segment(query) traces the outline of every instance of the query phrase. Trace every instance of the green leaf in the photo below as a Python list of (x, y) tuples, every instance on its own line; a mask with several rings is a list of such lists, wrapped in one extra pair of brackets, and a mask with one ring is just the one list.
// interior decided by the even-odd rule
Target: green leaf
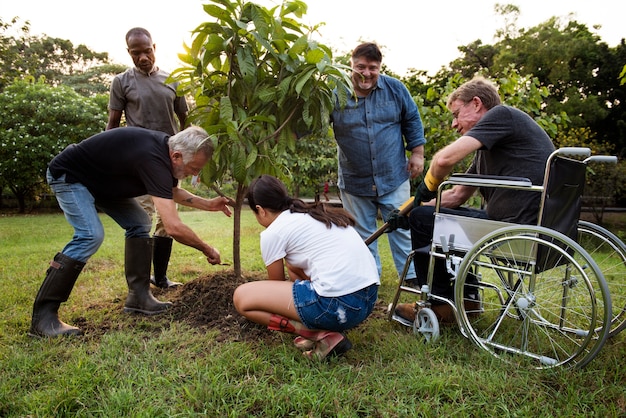
[(295, 90), (299, 95), (303, 88), (306, 84), (311, 78), (316, 71), (316, 70), (317, 69), (313, 68), (309, 70), (302, 74), (298, 75), (296, 84), (295, 89)]
[[(309, 50), (306, 54), (305, 59), (308, 64), (317, 64), (322, 62), (322, 61), (325, 57), (326, 56), (322, 50), (318, 49), (313, 49), (315, 50)], [(320, 71), (324, 71), (323, 70), (324, 65), (322, 68), (317, 67)]]
[(308, 40), (306, 36), (302, 36), (297, 39), (297, 40), (292, 46), (289, 50), (289, 55), (292, 59), (297, 57), (305, 51), (308, 47)]
[(237, 60), (241, 74), (245, 80), (252, 82), (256, 73), (256, 66), (250, 50), (247, 48), (239, 48), (237, 51)]
[(236, 180), (241, 183), (245, 181), (246, 177), (246, 156), (239, 146), (235, 146), (233, 149), (233, 175)]
[(233, 117), (233, 109), (231, 101), (229, 97), (227, 96), (222, 96), (220, 99), (220, 119), (223, 120), (231, 120)]
[(230, 21), (231, 16), (228, 11), (218, 6), (212, 5), (204, 5), (203, 8), (206, 13), (215, 18), (221, 21)]
[(276, 95), (276, 89), (272, 87), (264, 87), (256, 93), (257, 97), (264, 103), (267, 103), (272, 101), (275, 99)]
[(248, 169), (256, 162), (258, 154), (257, 148), (253, 147), (249, 152), (246, 158), (245, 168)]

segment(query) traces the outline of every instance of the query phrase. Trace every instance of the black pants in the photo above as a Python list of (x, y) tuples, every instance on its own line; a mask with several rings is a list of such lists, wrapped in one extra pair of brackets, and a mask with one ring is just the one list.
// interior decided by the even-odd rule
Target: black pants
[[(424, 251), (419, 251), (415, 253), (414, 263), (417, 279), (420, 286), (427, 283), (427, 279), (429, 260), (428, 252), (432, 241), (434, 226), (434, 206), (420, 206), (415, 208), (410, 212), (409, 219), (413, 249), (429, 248)], [(434, 265), (433, 280), (431, 291), (434, 294), (451, 300), (454, 299), (454, 293), (453, 282), (451, 281), (452, 275), (447, 271), (444, 260), (437, 258)], [(488, 219), (486, 213), (481, 210), (465, 208), (452, 209), (440, 208), (440, 213), (451, 214), (475, 218)], [(476, 281), (475, 277), (467, 277), (466, 282)]]

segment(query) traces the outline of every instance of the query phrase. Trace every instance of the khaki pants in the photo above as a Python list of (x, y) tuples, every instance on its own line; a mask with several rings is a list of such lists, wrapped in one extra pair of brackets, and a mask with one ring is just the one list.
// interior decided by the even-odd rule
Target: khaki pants
[(156, 222), (154, 233), (153, 236), (165, 237), (169, 237), (162, 222), (161, 218), (157, 211), (155, 207), (151, 195), (143, 195), (136, 198), (137, 201), (150, 217), (152, 223)]

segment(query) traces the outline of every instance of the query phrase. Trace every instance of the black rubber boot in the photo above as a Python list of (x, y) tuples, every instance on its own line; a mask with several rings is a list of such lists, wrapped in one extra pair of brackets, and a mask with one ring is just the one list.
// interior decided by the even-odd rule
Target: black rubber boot
[(165, 237), (155, 236), (153, 239), (154, 248), (153, 249), (153, 258), (154, 276), (150, 277), (150, 282), (157, 287), (165, 289), (182, 285), (182, 283), (170, 281), (167, 276), (167, 271), (172, 249), (173, 238)]
[(152, 257), (152, 238), (127, 238), (125, 244), (125, 270), (129, 291), (124, 308), (124, 312), (135, 312), (149, 315), (153, 315), (163, 313), (173, 305), (169, 302), (161, 302), (154, 297), (150, 290), (150, 272)]
[(58, 311), (60, 304), (67, 301), (77, 279), (85, 264), (85, 263), (75, 260), (61, 253), (57, 253), (46, 272), (46, 276), (39, 290), (34, 303), (31, 325), (28, 335), (35, 337), (55, 337), (61, 335), (81, 335), (82, 331), (79, 328), (71, 326), (59, 320), (58, 315)]

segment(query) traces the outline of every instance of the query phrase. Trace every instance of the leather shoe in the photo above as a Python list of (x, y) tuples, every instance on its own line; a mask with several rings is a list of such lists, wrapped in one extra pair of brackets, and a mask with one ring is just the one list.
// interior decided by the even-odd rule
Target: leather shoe
[(456, 318), (455, 318), (453, 309), (450, 305), (446, 303), (441, 303), (443, 304), (431, 305), (431, 308), (435, 314), (440, 324), (451, 324), (456, 323)]
[(401, 303), (396, 305), (394, 312), (396, 315), (408, 321), (413, 322), (415, 321), (417, 311), (416, 311), (415, 307), (415, 303)]
[(464, 303), (464, 307), (467, 314), (470, 318), (476, 317), (480, 315), (481, 309), (481, 304), (479, 300), (473, 300), (465, 299)]
[[(431, 309), (435, 314), (440, 324), (452, 324), (456, 323), (456, 320), (453, 309), (449, 304), (445, 303), (439, 304), (432, 304)], [(414, 322), (416, 317), (415, 303), (402, 303), (396, 305), (395, 314), (408, 321)], [(480, 302), (476, 301), (465, 301), (464, 304), (466, 312), (468, 312), (468, 316), (471, 317), (479, 315), (480, 306)]]
[[(431, 308), (439, 320), (440, 324), (452, 324), (456, 323), (456, 319), (453, 308), (447, 303), (432, 305)], [(477, 317), (480, 313), (480, 302), (466, 299), (464, 302), (464, 308), (466, 313), (469, 318)]]
[[(441, 324), (445, 324), (454, 323), (456, 320), (454, 316), (453, 310), (451, 306), (445, 303), (442, 304), (431, 305), (431, 309), (435, 314), (438, 320)], [(395, 314), (409, 321), (414, 322), (415, 320), (417, 311), (416, 311), (414, 303), (403, 303), (397, 305), (395, 310)]]

